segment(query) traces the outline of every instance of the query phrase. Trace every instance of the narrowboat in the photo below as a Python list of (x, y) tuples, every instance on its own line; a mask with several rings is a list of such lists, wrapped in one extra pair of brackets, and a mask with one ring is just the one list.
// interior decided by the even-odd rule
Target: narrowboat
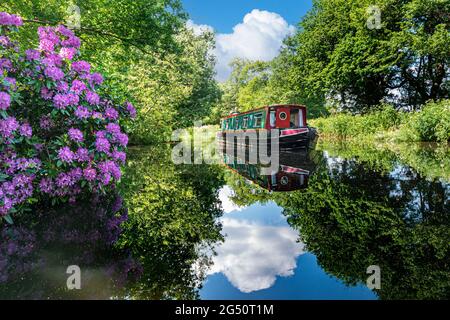
[(224, 142), (227, 137), (234, 136), (245, 135), (251, 141), (251, 133), (256, 133), (257, 140), (263, 130), (268, 138), (268, 142), (271, 142), (271, 134), (272, 130), (277, 130), (279, 139), (279, 149), (306, 148), (304, 149), (314, 148), (318, 136), (316, 130), (307, 124), (307, 111), (306, 106), (300, 105), (271, 105), (241, 113), (233, 113), (225, 118), (221, 119), (221, 130), (218, 135)]
[(270, 175), (263, 174), (261, 168), (263, 167), (259, 164), (251, 164), (247, 159), (239, 158), (232, 154), (224, 153), (224, 165), (229, 169), (255, 184), (271, 192), (288, 192), (307, 188), (310, 175), (315, 171), (316, 165), (316, 161), (310, 151), (300, 149), (295, 151), (280, 151), (279, 158), (279, 165), (278, 170)]

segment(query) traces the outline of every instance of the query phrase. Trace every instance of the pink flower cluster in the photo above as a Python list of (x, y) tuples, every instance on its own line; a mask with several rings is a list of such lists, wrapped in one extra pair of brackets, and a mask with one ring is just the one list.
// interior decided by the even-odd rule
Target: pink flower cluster
[(15, 26), (17, 27), (22, 26), (23, 22), (21, 18), (15, 15), (6, 13), (7, 12), (0, 12), (0, 25), (7, 26)]
[[(92, 68), (88, 62), (76, 60), (81, 42), (71, 30), (63, 26), (56, 27), (42, 27), (38, 28), (39, 44), (38, 49), (28, 49), (20, 59), (15, 58), (19, 51), (4, 32), (11, 32), (9, 28), (0, 28), (0, 106), (0, 156), (0, 217), (6, 215), (23, 204), (31, 197), (47, 196), (72, 199), (87, 189), (91, 191), (101, 191), (108, 187), (113, 187), (121, 176), (120, 165), (125, 164), (128, 136), (122, 131), (120, 122), (128, 118), (136, 118), (136, 111), (131, 103), (118, 104), (102, 94), (103, 77), (99, 73), (91, 72)], [(0, 16), (0, 26), (19, 26), (23, 23), (19, 17), (2, 12)], [(17, 103), (24, 92), (27, 97), (25, 105)], [(31, 166), (18, 165), (15, 161), (28, 161)], [(29, 92), (13, 91), (20, 86)]]

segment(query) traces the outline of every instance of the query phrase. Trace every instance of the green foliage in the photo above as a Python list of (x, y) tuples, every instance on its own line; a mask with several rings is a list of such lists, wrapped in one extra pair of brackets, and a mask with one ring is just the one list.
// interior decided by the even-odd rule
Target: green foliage
[(421, 141), (433, 141), (446, 142), (450, 140), (450, 100), (445, 100), (440, 102), (429, 102), (418, 114), (418, 116), (413, 119), (412, 125)]
[(218, 122), (220, 118), (225, 116), (234, 111), (243, 112), (267, 105), (278, 104), (305, 104), (308, 108), (308, 116), (313, 117), (326, 114), (323, 101), (324, 100), (312, 98), (297, 92), (294, 92), (286, 87), (284, 77), (285, 68), (281, 65), (283, 61), (279, 57), (270, 62), (242, 60), (243, 59), (236, 59), (230, 64), (233, 68), (231, 76), (225, 83), (221, 84), (222, 96), (221, 102), (214, 108), (210, 120), (212, 122)]
[[(287, 46), (281, 55), (288, 67), (283, 70), (288, 87), (297, 92), (305, 93), (310, 96), (318, 95), (327, 98), (329, 107), (338, 110), (348, 110), (352, 112), (366, 111), (378, 105), (384, 100), (391, 100), (398, 106), (411, 106), (415, 108), (431, 99), (436, 100), (449, 97), (449, 84), (448, 79), (450, 43), (450, 25), (449, 16), (442, 13), (449, 11), (449, 2), (444, 0), (408, 0), (399, 2), (395, 0), (359, 0), (355, 1), (337, 0), (315, 0), (313, 4), (313, 8), (300, 23), (298, 32), (286, 41)], [(381, 28), (368, 29), (367, 20), (371, 18), (369, 7), (375, 4), (381, 11)], [(401, 93), (401, 99), (391, 98), (392, 89)]]
[(396, 111), (391, 105), (385, 105), (380, 107), (369, 113), (362, 115), (352, 115), (345, 113), (338, 113), (325, 118), (312, 119), (311, 124), (317, 127), (322, 135), (326, 137), (333, 137), (358, 140), (362, 139), (371, 140), (416, 141), (435, 141), (445, 143), (450, 139), (450, 109), (449, 100), (443, 100), (439, 102), (428, 102), (421, 111), (413, 112), (404, 112)]
[(21, 15), (25, 20), (23, 36), (17, 40), (28, 44), (38, 25), (32, 21), (38, 20), (53, 24), (64, 23), (68, 17), (68, 5), (75, 4), (80, 7), (81, 28), (74, 30), (83, 41), (82, 58), (93, 62), (94, 66), (106, 76), (107, 85), (111, 90), (110, 95), (121, 100), (131, 100), (135, 105), (138, 112), (137, 121), (126, 129), (131, 133), (130, 142), (134, 144), (156, 143), (170, 140), (170, 134), (174, 128), (191, 126), (194, 120), (200, 120), (209, 114), (212, 107), (220, 97), (220, 91), (214, 78), (214, 59), (210, 53), (214, 45), (214, 36), (209, 31), (197, 36), (185, 27), (186, 15), (183, 11), (179, 0), (113, 0), (105, 1), (93, 0), (68, 2), (59, 0), (42, 1), (32, 0), (23, 0), (15, 1), (7, 0), (0, 3), (0, 8)]
[(17, 14), (28, 20), (25, 29), (29, 29), (29, 37), (23, 37), (19, 40), (28, 43), (33, 37), (39, 24), (32, 23), (37, 20), (53, 25), (64, 23), (69, 19), (73, 12), (70, 11), (70, 6), (75, 5), (80, 8), (80, 28), (77, 33), (85, 44), (84, 53), (91, 61), (96, 60), (97, 64), (105, 65), (101, 53), (105, 50), (109, 53), (114, 50), (114, 60), (121, 59), (128, 63), (131, 53), (127, 50), (131, 47), (138, 48), (142, 51), (159, 51), (163, 52), (177, 50), (177, 45), (173, 38), (173, 36), (183, 24), (186, 17), (179, 0), (110, 0), (106, 1), (100, 0), (49, 0), (45, 1), (33, 0), (3, 0), (0, 5), (0, 9)]
[(182, 48), (181, 52), (176, 54), (156, 55), (142, 55), (138, 62), (130, 66), (126, 73), (121, 74), (122, 83), (126, 84), (126, 89), (133, 93), (139, 109), (137, 124), (131, 128), (132, 143), (139, 144), (156, 143), (170, 140), (172, 130), (192, 126), (194, 121), (199, 120), (209, 114), (213, 104), (218, 102), (220, 91), (213, 77), (213, 60), (209, 52), (213, 45), (213, 39), (212, 34), (206, 33), (199, 36), (194, 35), (191, 30), (183, 29), (177, 36), (177, 40)]

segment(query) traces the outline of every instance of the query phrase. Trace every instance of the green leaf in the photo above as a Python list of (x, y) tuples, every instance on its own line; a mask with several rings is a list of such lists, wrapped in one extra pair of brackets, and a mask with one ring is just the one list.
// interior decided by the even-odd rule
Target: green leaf
[(8, 214), (9, 215), (4, 216), (4, 218), (7, 223), (12, 225), (13, 224), (14, 224), (12, 217)]

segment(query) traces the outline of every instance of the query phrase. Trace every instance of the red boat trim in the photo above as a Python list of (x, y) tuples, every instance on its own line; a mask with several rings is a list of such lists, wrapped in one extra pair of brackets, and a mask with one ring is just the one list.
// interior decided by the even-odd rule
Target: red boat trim
[(280, 134), (280, 136), (288, 136), (295, 135), (308, 132), (310, 130), (307, 128), (303, 128), (299, 129), (292, 129), (282, 130)]
[(283, 172), (290, 173), (308, 174), (309, 174), (309, 171), (299, 168), (292, 167), (284, 165), (281, 165), (281, 169)]

